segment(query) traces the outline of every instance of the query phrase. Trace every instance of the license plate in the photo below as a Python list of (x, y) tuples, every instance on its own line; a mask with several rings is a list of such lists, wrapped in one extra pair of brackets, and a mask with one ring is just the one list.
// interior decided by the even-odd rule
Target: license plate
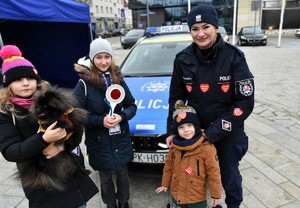
[(144, 153), (134, 152), (134, 157), (132, 162), (137, 163), (151, 163), (160, 164), (164, 164), (165, 161), (167, 156), (167, 153)]

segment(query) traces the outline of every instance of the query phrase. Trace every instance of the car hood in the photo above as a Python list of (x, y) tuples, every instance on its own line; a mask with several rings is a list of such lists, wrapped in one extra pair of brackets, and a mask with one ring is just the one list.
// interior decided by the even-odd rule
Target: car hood
[(124, 39), (129, 40), (136, 40), (142, 37), (140, 36), (124, 36)]
[(168, 75), (163, 77), (126, 77), (125, 80), (130, 90), (136, 101), (137, 108), (137, 112), (135, 116), (129, 122), (131, 134), (166, 134), (166, 127), (168, 112), (168, 101), (170, 81), (171, 78)]
[[(266, 34), (261, 33), (257, 33), (256, 32), (255, 37), (261, 38)], [(249, 38), (253, 37), (255, 35), (253, 34), (242, 34), (242, 36)]]

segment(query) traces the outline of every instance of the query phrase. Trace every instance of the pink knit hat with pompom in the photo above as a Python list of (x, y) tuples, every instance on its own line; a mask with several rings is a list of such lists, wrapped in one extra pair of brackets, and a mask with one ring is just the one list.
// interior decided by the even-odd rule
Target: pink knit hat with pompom
[(40, 78), (37, 71), (31, 62), (22, 57), (22, 53), (17, 46), (13, 45), (6, 45), (1, 48), (0, 52), (0, 56), (3, 60), (2, 68), (3, 82), (3, 86), (6, 87), (12, 82), (16, 80), (21, 78), (30, 77), (35, 78), (39, 83), (40, 79)]

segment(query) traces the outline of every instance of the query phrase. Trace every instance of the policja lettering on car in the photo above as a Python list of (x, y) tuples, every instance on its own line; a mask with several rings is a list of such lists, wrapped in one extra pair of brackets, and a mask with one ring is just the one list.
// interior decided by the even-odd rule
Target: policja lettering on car
[(148, 103), (144, 103), (144, 100), (136, 100), (135, 103), (136, 104), (138, 109), (158, 109), (162, 108), (164, 109), (168, 109), (168, 105), (161, 105), (159, 104), (164, 102), (160, 99), (150, 99)]

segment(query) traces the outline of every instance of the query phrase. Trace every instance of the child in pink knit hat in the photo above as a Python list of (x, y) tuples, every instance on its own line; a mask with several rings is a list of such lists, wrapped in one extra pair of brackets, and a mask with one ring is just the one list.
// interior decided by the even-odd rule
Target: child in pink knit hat
[(36, 79), (38, 83), (40, 79), (40, 78), (37, 71), (32, 63), (23, 57), (22, 58), (22, 53), (17, 46), (13, 45), (7, 45), (2, 47), (0, 51), (0, 56), (3, 60), (2, 67), (2, 78), (3, 86), (6, 87), (13, 81), (23, 77), (30, 77)]
[[(32, 117), (30, 109), (34, 102), (34, 99), (37, 93), (43, 93), (50, 86), (46, 81), (41, 82), (37, 71), (32, 63), (24, 58), (18, 47), (14, 45), (6, 45), (1, 48), (0, 52), (0, 56), (3, 60), (2, 68), (3, 82), (3, 86), (0, 90), (0, 151), (6, 160), (17, 164), (19, 178), (25, 195), (29, 202), (29, 207), (58, 208), (72, 207), (77, 208), (85, 207), (87, 201), (97, 193), (98, 189), (90, 177), (82, 171), (77, 170), (66, 179), (63, 184), (63, 188), (57, 189), (44, 185), (45, 180), (52, 181), (57, 179), (50, 168), (46, 165), (43, 166), (39, 161), (45, 161), (45, 163), (58, 163), (55, 159), (59, 154), (64, 156), (64, 151), (72, 154), (73, 158), (79, 162), (83, 158), (81, 154), (73, 154), (72, 150), (77, 149), (79, 144), (75, 143), (71, 143), (51, 146), (48, 150), (49, 144), (62, 139), (66, 137), (66, 130), (56, 126), (57, 121), (52, 123), (43, 133), (38, 133), (39, 125), (38, 121)], [(41, 169), (50, 173), (48, 177), (34, 177), (33, 174), (35, 169)], [(23, 172), (32, 177), (21, 177)]]

